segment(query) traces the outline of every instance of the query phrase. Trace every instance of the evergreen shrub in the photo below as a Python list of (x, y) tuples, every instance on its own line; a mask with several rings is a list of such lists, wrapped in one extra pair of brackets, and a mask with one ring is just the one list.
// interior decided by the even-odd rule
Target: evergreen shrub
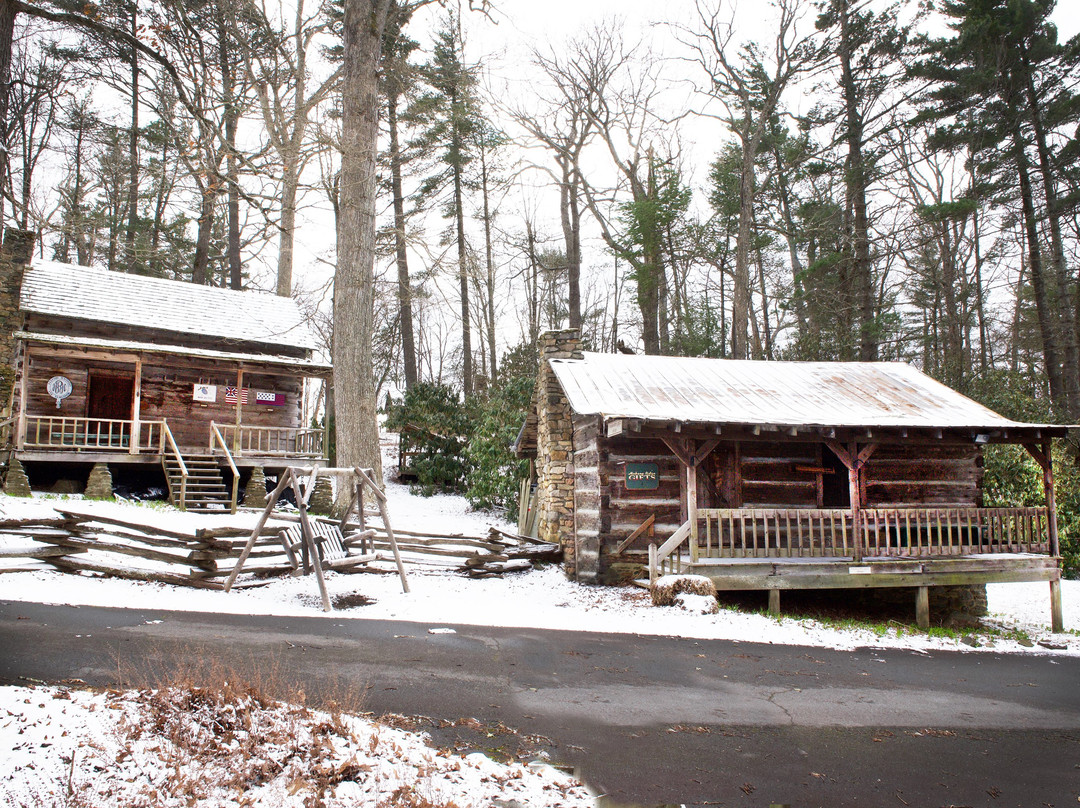
[(410, 459), (408, 466), (417, 477), (416, 491), (428, 497), (438, 491), (462, 492), (468, 469), (465, 448), (470, 436), (472, 418), (469, 405), (462, 403), (456, 390), (448, 386), (432, 383), (420, 383), (407, 390), (401, 403), (390, 407), (387, 415), (386, 428), (392, 431), (407, 433), (412, 449), (418, 453)]

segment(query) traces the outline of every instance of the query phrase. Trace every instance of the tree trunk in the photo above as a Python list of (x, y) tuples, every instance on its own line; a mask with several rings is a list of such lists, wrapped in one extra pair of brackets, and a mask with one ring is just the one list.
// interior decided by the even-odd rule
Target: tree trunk
[(749, 250), (754, 192), (754, 153), (756, 149), (752, 148), (748, 138), (743, 138), (742, 165), (740, 175), (740, 205), (736, 251), (734, 286), (732, 298), (731, 337), (731, 358), (736, 359), (748, 359), (747, 335), (748, 317), (750, 305), (750, 289)]
[(201, 194), (201, 201), (196, 244), (192, 273), (192, 282), (196, 284), (205, 285), (210, 282), (209, 262), (209, 254), (215, 202), (217, 190), (213, 184), (200, 188)]
[[(139, 143), (139, 70), (138, 51), (134, 48), (130, 48), (131, 66), (131, 127), (128, 140), (129, 176), (127, 200), (128, 218), (125, 236), (125, 255), (126, 271), (131, 272), (136, 269), (135, 241), (138, 223)], [(130, 33), (134, 39), (138, 36), (137, 2), (133, 0), (129, 4), (130, 14)]]
[[(4, 140), (0, 147), (0, 189), (6, 188), (10, 171), (9, 154), (10, 143), (7, 137), (10, 128), (8, 120), (11, 64), (15, 16), (18, 10), (16, 0), (0, 0), (0, 133)], [(0, 193), (0, 223), (4, 220), (3, 213), (4, 195)]]
[(407, 254), (406, 227), (402, 181), (402, 159), (399, 141), (397, 111), (398, 95), (391, 89), (387, 99), (388, 122), (390, 139), (390, 155), (395, 235), (395, 248), (398, 282), (398, 292), (404, 373), (406, 390), (412, 387), (418, 382), (415, 338), (413, 329), (412, 296)]
[(852, 49), (849, 25), (849, 9), (847, 0), (841, 0), (840, 23), (841, 36), (839, 52), (842, 73), (841, 80), (845, 102), (846, 120), (846, 137), (848, 148), (846, 177), (847, 194), (853, 213), (852, 247), (853, 255), (853, 269), (858, 305), (859, 333), (859, 360), (864, 361), (876, 361), (878, 356), (878, 336), (875, 315), (875, 292), (870, 258), (866, 193), (867, 181), (865, 159), (863, 153), (863, 121), (858, 106), (858, 90), (852, 72)]
[(569, 328), (581, 329), (580, 274), (581, 253), (580, 248), (580, 212), (579, 195), (580, 181), (576, 166), (568, 155), (558, 157), (561, 172), (560, 195), (560, 216), (564, 239), (567, 273)]
[(381, 483), (382, 468), (377, 429), (373, 363), (375, 234), (376, 230), (376, 165), (378, 126), (378, 96), (377, 75), (389, 0), (345, 0), (343, 29), (344, 57), (342, 95), (342, 154), (337, 232), (337, 263), (334, 292), (333, 373), (337, 466), (372, 468)]
[(464, 228), (463, 195), (463, 185), (460, 165), (455, 161), (453, 178), (454, 192), (455, 220), (458, 257), (459, 285), (462, 325), (463, 377), (463, 391), (467, 398), (473, 392), (473, 370), (471, 336), (471, 315), (469, 303), (467, 251)]
[(1059, 329), (1062, 345), (1064, 400), (1065, 410), (1071, 422), (1076, 423), (1080, 417), (1080, 345), (1075, 312), (1076, 300), (1071, 289), (1073, 282), (1069, 275), (1065, 254), (1060, 221), (1060, 208), (1042, 113), (1038, 101), (1029, 66), (1025, 57), (1024, 65), (1027, 70), (1025, 86), (1025, 97), (1032, 126), (1038, 155), (1050, 235), (1051, 257), (1056, 297), (1054, 307), (1060, 317), (1055, 325)]
[(1064, 385), (1062, 377), (1061, 350), (1051, 290), (1047, 286), (1046, 274), (1042, 259), (1028, 161), (1021, 132), (1017, 128), (1013, 137), (1013, 147), (1021, 193), (1024, 227), (1028, 250), (1028, 259), (1038, 318), (1045, 368), (1052, 400), (1057, 407), (1064, 401)]
[(291, 297), (293, 281), (294, 243), (296, 212), (296, 201), (299, 185), (298, 166), (299, 158), (295, 161), (286, 158), (283, 172), (279, 247), (277, 273), (276, 294), (285, 297)]
[(486, 302), (482, 308), (487, 341), (487, 347), (490, 358), (490, 380), (493, 385), (497, 383), (498, 373), (496, 350), (495, 319), (495, 273), (493, 253), (492, 226), (492, 215), (490, 209), (490, 180), (487, 159), (487, 143), (485, 142), (478, 151), (481, 165), (483, 217), (485, 248), (485, 278)]
[(234, 290), (241, 290), (243, 286), (240, 240), (240, 208), (237, 147), (237, 135), (239, 112), (235, 97), (235, 76), (231, 58), (231, 40), (224, 18), (224, 10), (219, 7), (217, 11), (219, 64), (221, 73), (224, 112), (227, 185), (227, 249), (229, 286)]

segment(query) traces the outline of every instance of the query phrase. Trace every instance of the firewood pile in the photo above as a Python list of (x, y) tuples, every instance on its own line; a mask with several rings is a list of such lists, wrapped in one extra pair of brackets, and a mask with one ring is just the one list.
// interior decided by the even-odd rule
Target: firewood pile
[(474, 579), (501, 577), (506, 573), (527, 571), (540, 563), (550, 563), (560, 561), (563, 553), (559, 545), (540, 541), (536, 539), (507, 533), (492, 527), (489, 532), (489, 542), (499, 548), (485, 553), (477, 552), (465, 559), (464, 564), (457, 570)]

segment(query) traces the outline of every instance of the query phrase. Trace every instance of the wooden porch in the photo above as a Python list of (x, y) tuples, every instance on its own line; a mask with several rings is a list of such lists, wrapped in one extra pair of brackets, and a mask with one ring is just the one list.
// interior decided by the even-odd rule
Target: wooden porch
[(708, 576), (719, 590), (768, 590), (770, 610), (778, 614), (781, 590), (895, 587), (916, 587), (916, 620), (922, 628), (929, 626), (928, 587), (1040, 581), (1050, 583), (1052, 630), (1063, 631), (1056, 529), (1053, 511), (1045, 507), (1015, 508), (942, 508), (836, 509), (700, 509), (662, 545), (649, 545), (649, 581), (665, 574), (691, 574)]
[(72, 461), (88, 460), (87, 454), (105, 453), (114, 456), (109, 462), (124, 462), (124, 454), (153, 462), (171, 452), (209, 452), (242, 461), (241, 465), (252, 465), (266, 459), (310, 459), (323, 457), (324, 431), (317, 429), (209, 423), (206, 446), (177, 447), (167, 420), (127, 420), (49, 415), (26, 415), (14, 434), (14, 449), (20, 458), (62, 460), (67, 453)]
[[(316, 460), (324, 458), (325, 431), (316, 429), (209, 423), (207, 443), (202, 446), (179, 446), (166, 419), (154, 420), (130, 420), (47, 415), (25, 415), (5, 422), (5, 427), (14, 429), (5, 443), (19, 460), (35, 462), (161, 464), (169, 488), (170, 498), (180, 509), (210, 509), (226, 507), (235, 512), (237, 506), (240, 467), (278, 467), (295, 460)], [(222, 474), (227, 468), (231, 474), (231, 492)]]

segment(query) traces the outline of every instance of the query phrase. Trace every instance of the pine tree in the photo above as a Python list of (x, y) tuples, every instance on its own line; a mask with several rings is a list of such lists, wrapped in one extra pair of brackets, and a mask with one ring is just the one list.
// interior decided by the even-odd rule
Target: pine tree
[(419, 69), (427, 90), (411, 105), (408, 116), (420, 129), (409, 147), (431, 157), (430, 171), (421, 184), (418, 194), (418, 206), (423, 207), (437, 200), (442, 203), (443, 216), (452, 220), (453, 241), (456, 245), (461, 317), (463, 362), (462, 369), (464, 394), (472, 394), (474, 378), (472, 350), (471, 313), (469, 299), (469, 260), (465, 224), (465, 204), (467, 192), (475, 188), (469, 170), (475, 158), (476, 137), (482, 122), (482, 113), (476, 93), (477, 78), (475, 68), (464, 62), (462, 51), (463, 44), (458, 18), (449, 14), (437, 34), (431, 61)]
[(1066, 76), (1076, 77), (1079, 65), (1076, 49), (1061, 46), (1050, 18), (1055, 0), (946, 0), (941, 7), (954, 36), (922, 41), (925, 57), (912, 69), (912, 75), (930, 83), (922, 98), (920, 118), (938, 124), (931, 141), (938, 148), (970, 152), (978, 170), (991, 182), (997, 204), (1015, 206), (1017, 189), (1050, 395), (1061, 415), (1073, 421), (1080, 417), (1080, 346), (1077, 335), (1075, 285), (1065, 261), (1061, 224), (1063, 208), (1057, 192), (1061, 172), (1049, 141), (1049, 128), (1080, 122), (1080, 101), (1070, 90)]

